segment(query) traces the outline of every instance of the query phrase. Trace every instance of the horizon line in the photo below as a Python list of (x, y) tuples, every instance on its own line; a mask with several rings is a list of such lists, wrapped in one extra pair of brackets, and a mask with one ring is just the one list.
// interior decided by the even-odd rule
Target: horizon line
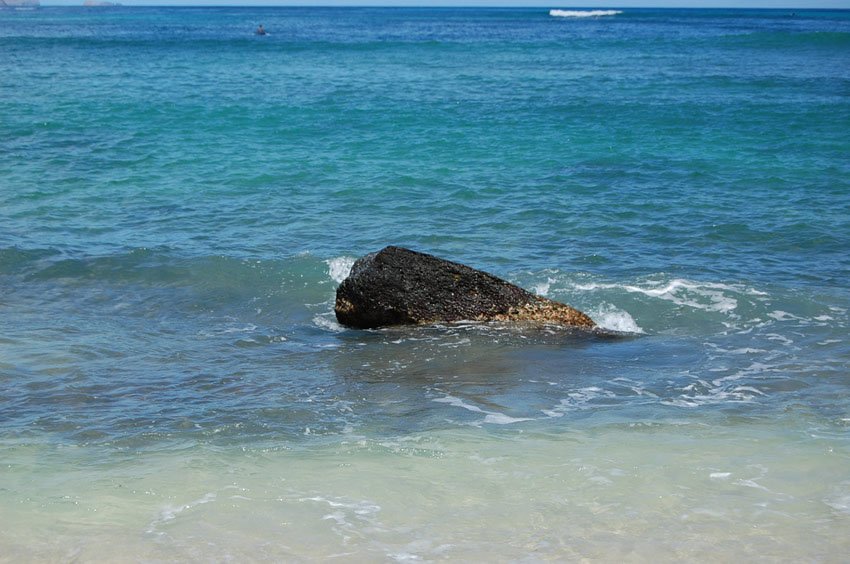
[(106, 7), (124, 8), (143, 7), (218, 8), (313, 8), (321, 7), (330, 8), (400, 8), (417, 9), (440, 8), (501, 9), (562, 9), (585, 10), (612, 9), (620, 10), (639, 9), (696, 10), (751, 10), (848, 11), (850, 6), (845, 7), (825, 6), (815, 7), (794, 5), (780, 6), (755, 6), (735, 5), (713, 6), (676, 6), (653, 4), (623, 6), (614, 4), (599, 6), (574, 5), (550, 3), (542, 3), (523, 4), (510, 2), (500, 3), (452, 2), (448, 0), (431, 3), (398, 2), (394, 3), (365, 3), (361, 4), (336, 2), (294, 3), (285, 2), (277, 3), (268, 2), (254, 3), (214, 3), (206, 4), (186, 2), (160, 3), (132, 2), (128, 4), (118, 1), (111, 6), (84, 6), (84, 0), (67, 0), (49, 1), (40, 3), (40, 7), (85, 7), (89, 8)]

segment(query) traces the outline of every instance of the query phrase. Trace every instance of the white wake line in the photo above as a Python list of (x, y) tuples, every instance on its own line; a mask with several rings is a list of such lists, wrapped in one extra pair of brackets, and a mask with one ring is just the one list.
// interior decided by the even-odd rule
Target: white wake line
[(550, 16), (555, 17), (578, 18), (612, 16), (624, 13), (618, 10), (564, 10), (552, 9), (549, 13)]

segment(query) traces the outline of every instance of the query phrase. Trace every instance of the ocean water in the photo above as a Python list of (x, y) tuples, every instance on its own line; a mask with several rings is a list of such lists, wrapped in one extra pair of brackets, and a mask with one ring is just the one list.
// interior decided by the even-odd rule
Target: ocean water
[[(61, 8), (0, 12), (0, 512), (0, 561), (577, 561), (847, 561), (850, 536), (850, 11), (624, 10), (592, 15), (565, 8), (550, 15), (549, 9)], [(340, 328), (332, 314), (334, 291), (356, 258), (390, 244), (406, 246), (481, 268), (547, 297), (572, 304), (624, 337), (606, 340), (561, 330), (467, 324), (363, 331)]]

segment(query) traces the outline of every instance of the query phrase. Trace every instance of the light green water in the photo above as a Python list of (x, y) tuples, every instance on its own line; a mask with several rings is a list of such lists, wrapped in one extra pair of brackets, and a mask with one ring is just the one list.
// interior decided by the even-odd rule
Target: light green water
[(599, 560), (604, 561), (796, 561), (842, 562), (850, 550), (850, 483), (847, 442), (808, 426), (813, 421), (799, 415), (780, 415), (782, 426), (767, 421), (711, 426), (682, 420), (654, 424), (612, 425), (553, 433), (517, 430), (493, 433), (473, 428), (379, 440), (356, 437), (314, 449), (171, 448), (158, 453), (103, 456), (98, 450), (75, 446), (9, 449), (2, 468), (4, 524), (0, 537), (4, 560), (163, 561), (345, 560), (350, 561), (424, 560), (491, 561)]

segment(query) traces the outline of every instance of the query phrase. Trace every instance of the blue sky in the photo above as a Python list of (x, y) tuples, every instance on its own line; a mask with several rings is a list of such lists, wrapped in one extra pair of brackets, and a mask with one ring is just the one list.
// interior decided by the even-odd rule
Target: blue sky
[[(667, 7), (690, 8), (718, 7), (761, 8), (831, 8), (850, 9), (850, 0), (662, 0), (615, 0), (611, 1), (593, 0), (580, 0), (576, 3), (540, 0), (116, 0), (125, 5), (183, 5), (280, 6), (292, 5), (303, 6), (314, 5), (337, 6), (364, 6), (368, 5), (395, 6), (499, 6), (565, 8), (585, 7), (589, 8), (628, 7)], [(42, 5), (81, 5), (84, 0), (41, 0)]]

